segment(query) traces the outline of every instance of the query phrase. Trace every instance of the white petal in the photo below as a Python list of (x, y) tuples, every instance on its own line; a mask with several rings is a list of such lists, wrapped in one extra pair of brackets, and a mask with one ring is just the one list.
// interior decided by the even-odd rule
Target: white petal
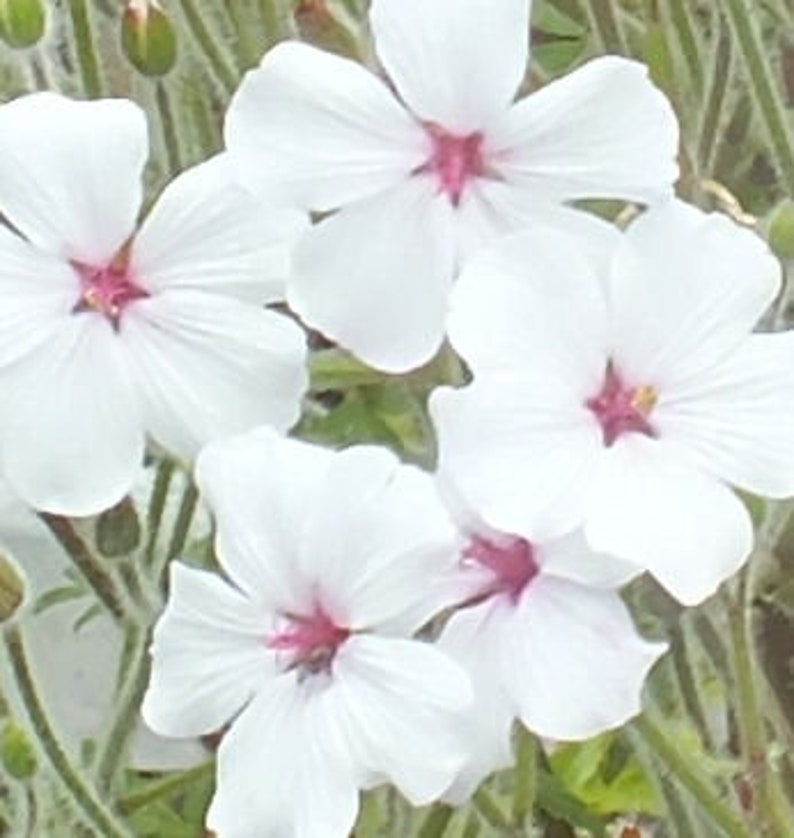
[(3, 403), (0, 430), (2, 469), (14, 491), (33, 507), (53, 513), (77, 516), (94, 514), (117, 503), (129, 491), (143, 462), (144, 440), (138, 400), (112, 328), (101, 315), (86, 313), (65, 317), (43, 345), (0, 376)]
[(144, 288), (159, 291), (175, 288), (224, 293), (259, 303), (283, 299), (285, 281), (290, 269), (292, 249), (309, 222), (306, 216), (298, 211), (270, 208), (233, 180), (233, 173), (226, 154), (218, 156), (183, 173), (168, 185), (144, 223), (134, 241), (131, 257), (131, 270)]
[(358, 809), (358, 791), (347, 759), (325, 746), (335, 731), (328, 730), (318, 697), (297, 683), (294, 674), (281, 677), (264, 689), (236, 721), (222, 741), (218, 754), (218, 779), (216, 793), (207, 816), (207, 827), (224, 838), (346, 838), (353, 828)]
[(616, 361), (624, 374), (639, 384), (654, 384), (663, 391), (673, 385), (680, 386), (705, 373), (743, 340), (778, 293), (781, 273), (779, 264), (760, 237), (718, 214), (706, 214), (681, 202), (673, 201), (644, 215), (629, 229), (624, 246), (616, 258), (610, 284)]
[(537, 560), (541, 567), (544, 575), (566, 580), (597, 588), (619, 588), (641, 573), (642, 569), (635, 565), (608, 554), (595, 552), (587, 542), (581, 529), (557, 539), (535, 546)]
[(143, 718), (150, 728), (160, 734), (175, 737), (197, 736), (217, 732), (246, 706), (266, 679), (276, 674), (264, 643), (268, 628), (267, 617), (242, 593), (213, 574), (193, 569), (178, 563), (171, 567), (169, 602), (155, 629), (152, 649), (153, 669), (142, 709)]
[(318, 225), (306, 235), (296, 252), (294, 274), (288, 288), (289, 303), (307, 322), (372, 366), (391, 372), (403, 372), (429, 361), (440, 347), (444, 333), (443, 321), (454, 270), (454, 244), (448, 202), (438, 199), (431, 180), (418, 177), (372, 200), (353, 205)]
[(493, 118), (510, 105), (525, 74), (528, 56), (530, 0), (501, 0), (498, 4), (483, 0), (372, 0), (371, 18), (377, 53), (401, 97), (412, 111), (424, 120), (436, 123), (451, 132), (469, 133), (485, 129)]
[(437, 643), (438, 647), (463, 666), (470, 675), (474, 689), (474, 703), (464, 719), (466, 741), (468, 746), (468, 759), (443, 798), (456, 806), (466, 801), (488, 775), (513, 763), (511, 734), (516, 711), (516, 704), (503, 689), (498, 653), (503, 621), (511, 619), (512, 610), (502, 599), (493, 599), (477, 606), (459, 611), (450, 618)]
[(578, 247), (588, 259), (597, 276), (605, 277), (623, 236), (615, 226), (595, 215), (550, 201), (539, 201), (537, 195), (518, 186), (499, 180), (480, 179), (471, 182), (455, 215), (459, 261), (465, 263), (481, 249), (508, 234), (537, 227), (545, 229), (550, 228), (566, 233), (576, 238)]
[(413, 467), (401, 465), (393, 454), (376, 447), (356, 447), (337, 454), (317, 494), (314, 508), (305, 510), (306, 522), (301, 552), (301, 566), (306, 576), (315, 580), (327, 609), (339, 624), (362, 629), (385, 627), (411, 634), (439, 610), (446, 572), (458, 562), (458, 536), (435, 489), (433, 477)]
[(211, 506), (217, 522), (217, 551), (220, 562), (233, 581), (252, 599), (259, 599), (275, 608), (294, 612), (304, 603), (305, 585), (299, 574), (299, 549), (308, 510), (315, 507), (318, 488), (323, 485), (335, 455), (331, 451), (281, 437), (269, 428), (262, 428), (243, 435), (210, 444), (200, 453), (196, 468), (196, 478), (202, 494)]
[(654, 420), (664, 441), (681, 447), (683, 453), (691, 455), (698, 466), (733, 485), (762, 496), (784, 498), (794, 494), (794, 333), (751, 335), (737, 351), (729, 354), (723, 362), (684, 388), (672, 388), (660, 401)]
[(266, 198), (316, 210), (330, 210), (380, 192), (403, 181), (426, 161), (429, 148), (425, 133), (380, 80), (355, 62), (295, 42), (278, 45), (265, 56), (260, 68), (248, 72), (232, 101), (227, 116), (225, 135), (230, 158), (243, 185), (259, 188)]
[(520, 102), (488, 136), (490, 156), (498, 170), (507, 181), (546, 199), (616, 198), (651, 202), (672, 194), (672, 186), (677, 178), (678, 129), (675, 115), (665, 96), (649, 81), (645, 65), (612, 56), (596, 59)]
[(535, 228), (503, 239), (471, 261), (453, 290), (448, 325), (449, 338), (477, 376), (493, 373), (541, 373), (557, 375), (583, 402), (600, 388), (608, 355), (607, 310), (603, 286), (583, 252), (571, 236), (545, 228)]
[(517, 375), (485, 378), (462, 390), (438, 390), (431, 396), (431, 410), (439, 435), (441, 473), (454, 484), (468, 506), (473, 509), (491, 526), (503, 532), (523, 536), (532, 542), (541, 542), (564, 534), (580, 524), (583, 518), (583, 500), (590, 472), (602, 446), (600, 431), (587, 410), (555, 376), (530, 377)]
[(461, 734), (461, 713), (468, 709), (473, 699), (470, 682), (463, 669), (434, 646), (416, 641), (356, 635), (338, 653), (333, 692), (334, 720), (347, 744), (347, 749), (370, 784), (378, 777), (388, 779), (415, 805), (424, 805), (439, 797), (449, 786), (465, 760), (464, 738)]
[(201, 446), (217, 438), (243, 432), (264, 423), (285, 431), (299, 418), (301, 396), (306, 388), (305, 341), (301, 330), (288, 318), (229, 297), (186, 290), (170, 290), (138, 302), (122, 322), (122, 339), (145, 403), (146, 430), (169, 451), (181, 457), (193, 457)]
[(646, 568), (684, 605), (694, 605), (713, 594), (721, 583), (738, 570), (750, 553), (753, 543), (753, 530), (748, 511), (730, 489), (716, 479), (705, 475), (691, 467), (679, 464), (664, 445), (639, 434), (622, 436), (602, 457), (587, 500), (586, 536), (594, 549), (611, 553)]
[(7, 366), (50, 340), (54, 332), (71, 313), (81, 294), (78, 274), (64, 260), (37, 249), (25, 240), (0, 225), (0, 364)]
[(0, 209), (14, 226), (33, 243), (60, 256), (99, 266), (111, 259), (132, 233), (142, 200), (141, 176), (148, 152), (146, 120), (140, 108), (127, 100), (74, 101), (53, 93), (38, 93), (22, 97), (0, 108)]
[(527, 590), (514, 613), (512, 621), (503, 625), (500, 648), (493, 650), (500, 658), (503, 683), (519, 706), (519, 715), (525, 725), (540, 735), (556, 739), (581, 740), (621, 725), (640, 712), (642, 686), (649, 669), (666, 649), (666, 645), (646, 643), (638, 636), (627, 609), (616, 593), (591, 589), (574, 583), (540, 575)]

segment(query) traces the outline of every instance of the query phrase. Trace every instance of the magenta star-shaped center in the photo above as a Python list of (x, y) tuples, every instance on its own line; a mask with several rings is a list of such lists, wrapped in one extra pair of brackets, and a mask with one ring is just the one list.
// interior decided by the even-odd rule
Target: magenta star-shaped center
[(139, 285), (131, 274), (125, 259), (119, 258), (104, 267), (97, 267), (78, 262), (71, 262), (79, 277), (81, 291), (80, 296), (74, 308), (74, 312), (94, 312), (104, 315), (117, 330), (123, 311), (133, 302), (149, 297), (149, 293)]
[(431, 155), (420, 171), (431, 174), (438, 180), (440, 191), (448, 197), (454, 206), (458, 206), (469, 183), (474, 179), (487, 175), (487, 167), (484, 152), (484, 135), (479, 132), (466, 135), (456, 135), (435, 124), (429, 124), (425, 126), (432, 145)]
[(530, 542), (518, 536), (506, 535), (495, 537), (474, 536), (464, 550), (463, 558), (488, 570), (492, 576), (492, 581), (482, 596), (492, 596), (498, 594), (507, 594), (513, 601), (518, 600), (525, 589), (539, 573), (539, 566), (536, 560), (534, 548)]
[(599, 393), (586, 401), (586, 405), (596, 417), (602, 429), (604, 444), (610, 448), (619, 437), (627, 433), (639, 433), (652, 437), (657, 436), (656, 431), (649, 419), (658, 402), (658, 394), (655, 388), (651, 386), (630, 387), (626, 385), (612, 363), (608, 363), (603, 384)]
[(323, 608), (318, 603), (309, 615), (289, 615), (285, 626), (267, 640), (267, 648), (284, 653), (288, 656), (287, 665), (289, 669), (299, 668), (305, 674), (312, 674), (330, 671), (331, 665), (339, 649), (350, 638), (351, 630), (337, 625)]

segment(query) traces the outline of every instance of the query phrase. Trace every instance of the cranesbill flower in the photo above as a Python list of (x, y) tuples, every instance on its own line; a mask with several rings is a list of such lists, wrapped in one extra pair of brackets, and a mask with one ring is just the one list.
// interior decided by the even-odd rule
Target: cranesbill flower
[(208, 446), (198, 458), (198, 481), (218, 520), (217, 554), (227, 579), (179, 564), (173, 568), (170, 600), (154, 634), (152, 679), (143, 705), (143, 717), (155, 731), (172, 736), (196, 736), (228, 726), (218, 752), (218, 786), (206, 820), (209, 828), (225, 838), (346, 838), (355, 823), (359, 790), (391, 781), (415, 804), (427, 803), (443, 793), (465, 761), (461, 716), (473, 698), (465, 671), (431, 644), (409, 639), (433, 611), (426, 593), (444, 582), (445, 572), (456, 563), (457, 537), (428, 475), (399, 463), (385, 450), (365, 447), (335, 453), (259, 431)]
[(638, 571), (617, 560), (591, 551), (580, 532), (542, 544), (532, 544), (523, 537), (496, 532), (480, 522), (471, 527), (462, 550), (458, 583), (462, 599), (442, 632), (437, 645), (461, 663), (471, 674), (476, 700), (465, 721), (470, 758), (444, 797), (454, 803), (463, 802), (490, 772), (512, 765), (511, 732), (516, 718), (538, 735), (558, 740), (581, 740), (621, 725), (641, 710), (641, 689), (649, 669), (666, 649), (664, 644), (644, 642), (637, 633), (616, 588)]
[(245, 80), (229, 108), (226, 143), (240, 177), (248, 184), (317, 212), (341, 211), (315, 226), (299, 248), (288, 292), (290, 302), (304, 319), (376, 367), (400, 372), (429, 360), (441, 343), (449, 289), (461, 259), (501, 233), (538, 222), (577, 231), (599, 222), (564, 205), (575, 199), (598, 197), (653, 201), (669, 194), (676, 176), (677, 124), (667, 100), (649, 81), (644, 66), (616, 57), (600, 58), (515, 104), (513, 99), (526, 74), (530, 0), (372, 0), (370, 16), (376, 51), (393, 89), (358, 64), (297, 43), (279, 44)]
[(128, 491), (141, 464), (146, 433), (176, 456), (191, 457), (205, 441), (267, 422), (286, 430), (298, 417), (300, 396), (305, 387), (305, 346), (300, 330), (288, 319), (260, 307), (281, 294), (290, 246), (304, 226), (299, 212), (267, 210), (229, 179), (222, 156), (186, 172), (168, 186), (138, 232), (135, 227), (142, 200), (141, 177), (147, 154), (147, 131), (144, 113), (130, 101), (76, 102), (48, 92), (24, 97), (0, 107), (0, 209), (8, 226), (0, 228), (0, 468), (15, 492), (37, 509), (83, 516), (113, 505)]
[(730, 487), (775, 498), (794, 495), (794, 334), (750, 334), (780, 288), (780, 267), (760, 238), (721, 216), (707, 214), (672, 201), (637, 220), (620, 242), (610, 270), (602, 276), (568, 236), (521, 232), (475, 260), (456, 288), (449, 327), (452, 341), (473, 369), (475, 382), (465, 390), (436, 392), (431, 410), (439, 427), (442, 467), (469, 504), (495, 527), (540, 543), (582, 525), (592, 548), (627, 559), (648, 570), (681, 601), (692, 604), (706, 597), (748, 557), (754, 536), (748, 511)]

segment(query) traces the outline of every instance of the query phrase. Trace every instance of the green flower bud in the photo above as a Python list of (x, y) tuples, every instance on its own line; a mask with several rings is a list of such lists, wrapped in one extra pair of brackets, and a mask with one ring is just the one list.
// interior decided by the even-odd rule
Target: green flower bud
[(13, 560), (4, 554), (0, 553), (0, 623), (5, 622), (12, 618), (19, 609), (25, 598), (25, 580), (21, 571)]
[(787, 199), (779, 204), (773, 212), (769, 221), (768, 240), (771, 248), (779, 258), (785, 261), (794, 261), (794, 201)]
[(334, 52), (348, 58), (358, 59), (362, 57), (359, 42), (351, 22), (346, 20), (342, 10), (331, 6), (328, 0), (298, 0), (294, 8), (294, 19), (301, 38), (325, 50)]
[(128, 555), (139, 545), (141, 538), (141, 528), (137, 512), (133, 502), (130, 498), (125, 498), (116, 506), (102, 513), (97, 520), (95, 533), (97, 548), (105, 557), (114, 558)]
[(163, 77), (175, 66), (177, 55), (177, 44), (175, 30), (170, 20), (156, 0), (128, 0), (122, 19), (121, 42), (124, 53), (136, 69), (144, 75), (151, 77)]
[(46, 15), (43, 0), (0, 0), (0, 38), (10, 46), (19, 49), (26, 48), (34, 45), (43, 37), (46, 27)]
[(9, 721), (5, 726), (0, 737), (0, 760), (8, 774), (18, 780), (27, 780), (37, 771), (37, 761), (35, 751), (24, 728), (13, 721)]

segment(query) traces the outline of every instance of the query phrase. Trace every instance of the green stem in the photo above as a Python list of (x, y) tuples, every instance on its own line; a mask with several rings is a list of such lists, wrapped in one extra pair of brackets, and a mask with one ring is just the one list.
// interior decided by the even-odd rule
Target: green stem
[(127, 611), (127, 606), (114, 578), (106, 569), (101, 559), (94, 554), (76, 530), (68, 518), (47, 513), (39, 513), (39, 516), (61, 545), (67, 554), (88, 582), (101, 602), (117, 621), (122, 621)]
[(732, 55), (732, 38), (726, 26), (721, 20), (719, 37), (715, 48), (706, 96), (706, 102), (699, 134), (697, 157), (700, 173), (712, 173), (718, 137), (718, 131), (731, 75)]
[(590, 0), (587, 4), (587, 11), (594, 28), (595, 33), (603, 50), (610, 53), (626, 54), (627, 50), (619, 20), (618, 12), (614, 0)]
[(537, 744), (532, 734), (521, 725), (518, 734), (517, 759), (515, 778), (516, 787), (513, 802), (513, 820), (516, 826), (520, 828), (525, 826), (533, 811), (537, 788)]
[(97, 795), (72, 764), (59, 742), (38, 694), (30, 667), (23, 637), (18, 626), (12, 625), (5, 630), (4, 637), (5, 645), (23, 704), (38, 742), (61, 783), (74, 803), (102, 838), (130, 838), (131, 833)]
[(89, 10), (86, 0), (69, 0), (68, 4), (71, 16), (75, 44), (85, 93), (90, 98), (99, 98), (102, 94), (102, 88), (99, 67), (94, 46)]
[(156, 545), (162, 522), (163, 514), (171, 481), (175, 470), (174, 462), (166, 459), (159, 463), (157, 470), (147, 512), (147, 527), (148, 535), (145, 553), (145, 558), (149, 565), (153, 561)]
[(174, 525), (170, 542), (162, 563), (157, 572), (157, 583), (164, 583), (169, 562), (183, 551), (198, 503), (198, 492), (193, 482), (188, 482), (185, 488)]
[(177, 131), (172, 108), (168, 93), (162, 81), (156, 84), (155, 96), (170, 173), (173, 177), (183, 169)]
[(690, 0), (669, 0), (669, 4), (671, 19), (681, 47), (682, 52), (691, 76), (696, 91), (702, 91), (704, 80), (704, 72), (700, 49), (689, 11)]
[(698, 803), (711, 820), (730, 838), (747, 838), (747, 832), (743, 823), (730, 806), (722, 799), (717, 791), (702, 776), (687, 758), (668, 737), (656, 721), (652, 721), (648, 714), (644, 714), (634, 721), (631, 732), (665, 767), (675, 779)]
[(758, 688), (764, 677), (754, 656), (754, 628), (752, 616), (751, 590), (747, 582), (747, 576), (743, 574), (738, 580), (735, 601), (728, 602), (728, 617), (732, 643), (737, 705), (736, 713), (747, 777), (752, 786), (756, 800), (753, 804), (752, 813), (755, 822), (760, 825), (760, 833), (764, 834), (762, 825), (768, 824), (773, 835), (785, 835), (794, 818), (775, 773), (771, 770), (764, 712), (760, 702)]
[(760, 33), (757, 20), (758, 7), (745, 0), (721, 0), (733, 29), (736, 41), (743, 55), (752, 86), (755, 100), (758, 106), (770, 140), (774, 157), (788, 192), (794, 194), (794, 149), (787, 125), (788, 117), (771, 73), (771, 63)]
[(127, 652), (122, 658), (124, 675), (123, 682), (114, 707), (115, 715), (109, 731), (104, 741), (97, 751), (94, 762), (99, 790), (105, 793), (113, 787), (121, 764), (126, 755), (130, 739), (135, 730), (138, 721), (141, 703), (148, 683), (149, 667), (149, 656), (148, 652), (149, 638), (147, 630), (135, 624), (129, 624), (126, 633)]
[(416, 838), (442, 838), (446, 831), (455, 812), (453, 808), (444, 804), (436, 804), (421, 825)]
[(119, 800), (117, 808), (125, 815), (130, 814), (156, 801), (169, 796), (185, 788), (189, 788), (202, 781), (213, 777), (215, 772), (215, 762), (208, 762), (173, 776), (168, 777), (157, 783), (149, 786), (141, 791), (124, 797)]
[(228, 63), (226, 58), (218, 47), (205, 23), (200, 11), (193, 0), (181, 0), (182, 9), (187, 23), (197, 43), (206, 57), (215, 75), (229, 95), (237, 88), (238, 75), (235, 69)]

